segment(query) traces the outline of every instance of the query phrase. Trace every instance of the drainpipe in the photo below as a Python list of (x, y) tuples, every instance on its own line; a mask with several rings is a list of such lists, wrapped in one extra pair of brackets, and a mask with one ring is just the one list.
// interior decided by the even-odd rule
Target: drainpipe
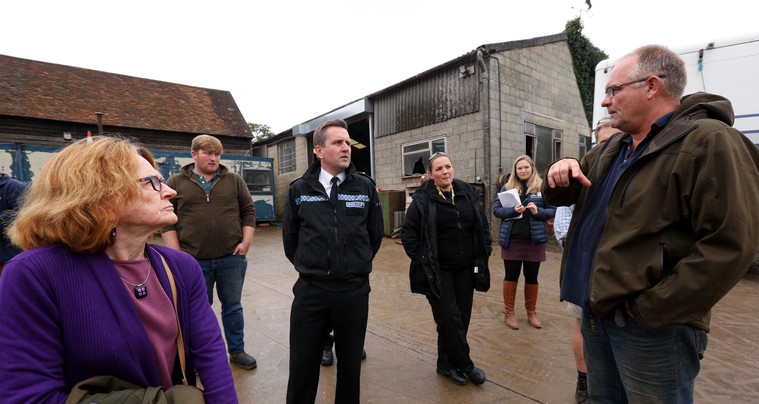
[(486, 209), (491, 198), (491, 188), (492, 186), (490, 176), (491, 171), (490, 166), (490, 103), (489, 74), (488, 67), (483, 55), (486, 50), (481, 47), (476, 50), (477, 63), (480, 68), (481, 73), (480, 84), (482, 89), (481, 94), (482, 127), (483, 135), (483, 163), (484, 167), (483, 174), (483, 181), (485, 185), (484, 194)]
[(374, 129), (373, 124), (374, 118), (374, 114), (371, 112), (367, 118), (368, 126), (369, 139), (370, 165), (370, 177), (376, 181), (375, 159), (374, 152)]

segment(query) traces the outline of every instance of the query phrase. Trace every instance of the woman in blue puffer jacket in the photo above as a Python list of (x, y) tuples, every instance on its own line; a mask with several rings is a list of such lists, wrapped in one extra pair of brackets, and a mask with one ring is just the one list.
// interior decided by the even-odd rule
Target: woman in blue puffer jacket
[(501, 247), (501, 257), (504, 261), (505, 273), (503, 285), (504, 311), (504, 320), (511, 329), (518, 329), (518, 323), (514, 315), (515, 299), (521, 269), (524, 268), (525, 283), (524, 292), (527, 315), (530, 325), (536, 328), (542, 328), (542, 324), (536, 314), (536, 308), (539, 285), (538, 278), (540, 263), (546, 260), (546, 245), (548, 241), (547, 220), (554, 217), (556, 208), (545, 204), (540, 193), (542, 180), (536, 171), (534, 161), (528, 155), (522, 155), (516, 159), (509, 179), (499, 192), (515, 188), (520, 196), (521, 203), (514, 206), (503, 206), (499, 198), (495, 199), (492, 210), (495, 216), (502, 219), (499, 231), (499, 243)]

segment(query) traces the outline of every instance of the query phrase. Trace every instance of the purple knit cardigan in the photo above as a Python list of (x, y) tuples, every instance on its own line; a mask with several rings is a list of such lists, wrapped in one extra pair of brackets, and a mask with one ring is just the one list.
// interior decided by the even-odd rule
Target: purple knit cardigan
[[(112, 375), (142, 386), (160, 386), (154, 354), (146, 332), (116, 270), (105, 253), (91, 254), (73, 253), (63, 246), (45, 246), (26, 251), (5, 264), (0, 284), (0, 403), (63, 403), (74, 384), (95, 375)], [(210, 403), (238, 403), (233, 378), (227, 359), (225, 346), (216, 317), (208, 301), (205, 283), (200, 267), (190, 254), (151, 244), (146, 251), (165, 292), (171, 298), (170, 286), (158, 252), (164, 256), (174, 275), (178, 292), (178, 309), (186, 350), (187, 369), (196, 369), (203, 383), (206, 401)]]

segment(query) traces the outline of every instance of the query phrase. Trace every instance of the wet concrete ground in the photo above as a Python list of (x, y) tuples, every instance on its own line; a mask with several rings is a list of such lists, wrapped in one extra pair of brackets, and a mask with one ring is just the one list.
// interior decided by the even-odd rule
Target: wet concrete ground
[[(523, 307), (522, 284), (517, 299), (517, 317), (520, 322), (520, 330), (509, 330), (502, 321), (502, 296), (503, 264), (497, 255), (490, 258), (492, 285), (488, 293), (476, 292), (469, 336), (472, 357), (476, 365), (486, 372), (488, 381), (483, 385), (457, 386), (435, 372), (436, 354), (436, 332), (429, 306), (423, 296), (410, 293), (408, 285), (408, 260), (402, 247), (386, 237), (374, 264), (366, 344), (367, 357), (362, 366), (362, 403), (573, 403), (576, 375), (570, 343), (572, 320), (558, 297), (558, 270), (560, 257), (555, 248), (549, 248), (548, 259), (541, 267), (538, 313), (543, 323), (542, 330), (529, 327)], [(288, 337), (292, 287), (297, 275), (282, 251), (281, 230), (275, 227), (258, 227), (248, 256), (249, 264), (244, 293), (246, 351), (257, 358), (258, 368), (249, 372), (232, 365), (238, 395), (241, 403), (284, 403), (288, 377)], [(759, 402), (759, 356), (757, 352), (759, 325), (756, 320), (756, 309), (759, 305), (759, 276), (751, 275), (740, 282), (712, 311), (712, 329), (702, 369), (696, 383), (695, 401), (701, 403), (742, 403)], [(317, 403), (333, 403), (336, 366), (322, 367)]]

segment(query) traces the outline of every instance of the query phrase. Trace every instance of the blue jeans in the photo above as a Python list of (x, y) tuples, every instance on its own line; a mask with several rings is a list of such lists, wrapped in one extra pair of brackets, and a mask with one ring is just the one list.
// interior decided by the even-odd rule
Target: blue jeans
[(244, 319), (241, 301), (243, 286), (247, 268), (247, 260), (245, 256), (235, 255), (230, 255), (219, 258), (203, 260), (198, 260), (206, 282), (209, 304), (213, 304), (213, 289), (216, 284), (218, 298), (221, 304), (221, 314), (225, 337), (229, 353), (238, 353), (244, 351)]
[(671, 325), (656, 331), (646, 331), (640, 327), (636, 320), (626, 315), (623, 308), (602, 317), (593, 317), (588, 310), (583, 310), (582, 329), (585, 358), (588, 370), (588, 387), (589, 401), (595, 403), (692, 403), (695, 379), (700, 370), (700, 361), (703, 357), (707, 343), (706, 331), (687, 325)]

